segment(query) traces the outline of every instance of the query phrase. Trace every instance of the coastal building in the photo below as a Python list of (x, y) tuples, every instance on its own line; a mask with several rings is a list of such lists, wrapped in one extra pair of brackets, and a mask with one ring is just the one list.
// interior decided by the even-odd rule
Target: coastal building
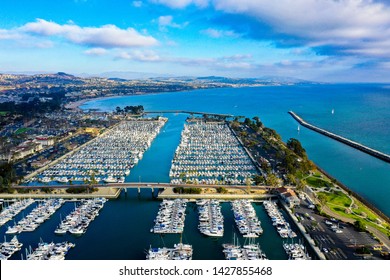
[(52, 137), (48, 136), (38, 136), (35, 138), (35, 142), (42, 145), (43, 146), (50, 146), (54, 145), (54, 139)]
[(31, 163), (31, 167), (36, 168), (40, 168), (46, 166), (50, 161), (47, 159), (43, 159), (41, 160), (37, 160)]
[(12, 149), (11, 148), (12, 158), (15, 160), (17, 160), (33, 154), (36, 152), (41, 151), (43, 148), (41, 143), (37, 143), (33, 141), (29, 140), (30, 141), (26, 141), (16, 147)]
[(286, 187), (281, 187), (277, 189), (277, 190), (281, 199), (291, 208), (300, 204), (300, 200), (295, 192), (295, 191), (290, 188)]

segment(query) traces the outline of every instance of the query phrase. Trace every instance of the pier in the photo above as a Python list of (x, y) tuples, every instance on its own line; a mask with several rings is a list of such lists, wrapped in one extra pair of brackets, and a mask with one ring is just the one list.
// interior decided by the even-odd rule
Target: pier
[(388, 155), (379, 151), (373, 149), (351, 140), (333, 133), (313, 125), (308, 123), (292, 111), (287, 112), (301, 125), (319, 133), (345, 144), (349, 146), (359, 150), (365, 153), (375, 157), (383, 161), (390, 163), (390, 155)]

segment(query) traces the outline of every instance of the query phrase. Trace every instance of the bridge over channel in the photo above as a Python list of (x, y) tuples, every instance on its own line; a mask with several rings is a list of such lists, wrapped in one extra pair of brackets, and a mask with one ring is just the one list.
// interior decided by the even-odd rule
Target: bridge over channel
[[(139, 182), (127, 182), (123, 183), (116, 183), (94, 184), (90, 185), (86, 184), (76, 184), (68, 185), (70, 184), (37, 186), (33, 186), (19, 185), (13, 188), (20, 189), (32, 189), (51, 188), (55, 189), (74, 188), (83, 188), (88, 186), (100, 188), (120, 188), (125, 190), (130, 189), (138, 189), (138, 193), (142, 189), (151, 189), (154, 193), (154, 189), (177, 188), (214, 188), (214, 189), (222, 187), (226, 189), (247, 190), (249, 187), (245, 185), (227, 185), (195, 184), (176, 184), (153, 182), (147, 182), (143, 183)], [(250, 186), (250, 190), (268, 190), (274, 188), (269, 186)]]

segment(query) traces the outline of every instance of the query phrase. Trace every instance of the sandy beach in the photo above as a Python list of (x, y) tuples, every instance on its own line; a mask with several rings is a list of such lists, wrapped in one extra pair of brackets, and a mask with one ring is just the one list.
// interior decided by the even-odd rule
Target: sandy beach
[(108, 97), (91, 98), (82, 99), (77, 101), (71, 102), (65, 105), (66, 110), (67, 109), (76, 110), (82, 110), (79, 107), (83, 105), (85, 103), (94, 100), (98, 100), (108, 98), (112, 96), (106, 96)]

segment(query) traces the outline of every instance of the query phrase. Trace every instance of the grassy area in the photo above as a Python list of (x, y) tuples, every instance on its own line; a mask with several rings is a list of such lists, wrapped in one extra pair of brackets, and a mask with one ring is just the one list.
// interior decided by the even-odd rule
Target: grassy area
[(29, 128), (20, 128), (16, 130), (15, 133), (17, 135), (24, 133), (29, 130), (31, 129)]
[(322, 178), (317, 175), (313, 176), (310, 176), (305, 179), (308, 185), (310, 185), (311, 187), (318, 188), (327, 187), (331, 187), (333, 186), (329, 179), (324, 176)]
[(352, 201), (350, 197), (349, 197), (344, 193), (340, 191), (336, 191), (331, 193), (325, 192), (320, 192), (325, 195), (326, 195), (327, 199), (327, 203), (336, 205), (344, 207), (348, 207), (351, 205)]
[(7, 111), (0, 111), (0, 116), (5, 116), (9, 113)]
[[(340, 191), (335, 191), (331, 193), (325, 192), (319, 192), (316, 194), (324, 194), (327, 198), (326, 204), (329, 209), (338, 215), (356, 220), (360, 220), (363, 224), (372, 226), (373, 227), (388, 235), (390, 234), (390, 225), (385, 222), (377, 215), (373, 212), (367, 207), (359, 201), (354, 198), (354, 205), (351, 213), (347, 213), (346, 210), (351, 204), (352, 200), (348, 195)], [(378, 224), (378, 219), (382, 220), (382, 224)]]

